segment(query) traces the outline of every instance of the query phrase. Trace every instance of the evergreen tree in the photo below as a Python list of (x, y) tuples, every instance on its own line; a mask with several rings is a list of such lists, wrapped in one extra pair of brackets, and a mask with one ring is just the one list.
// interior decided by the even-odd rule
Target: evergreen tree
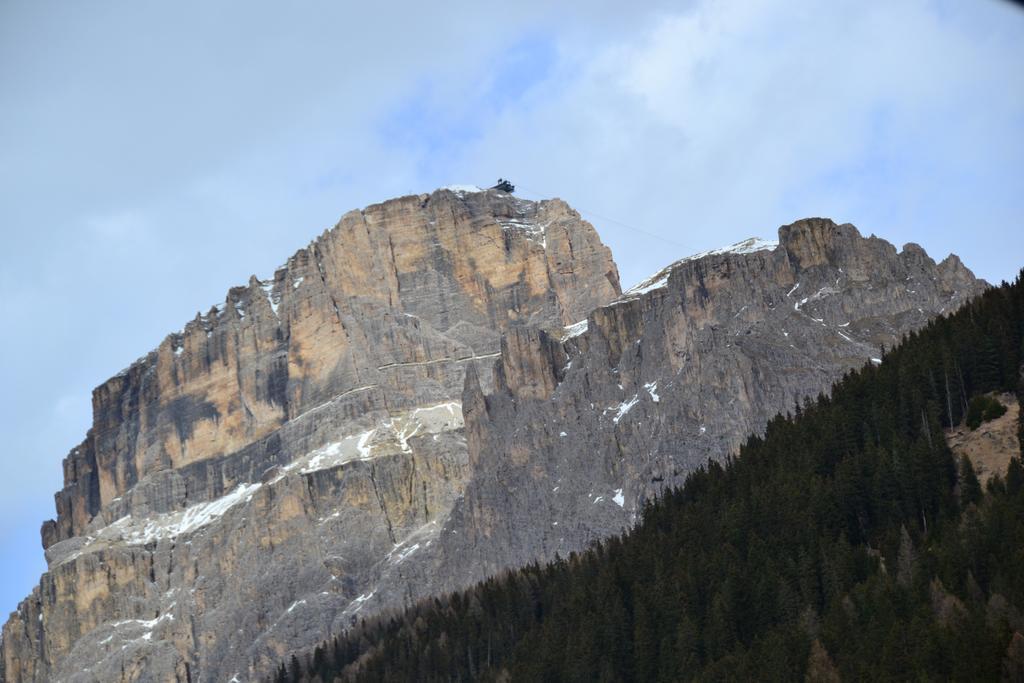
[(304, 680), (304, 670), (298, 658), (293, 654), (290, 658), (290, 663), (288, 675), (289, 675), (289, 680), (293, 682), (299, 682)]
[[(530, 565), (451, 596), (423, 601), (400, 614), (366, 621), (313, 654), (310, 677), (344, 680), (800, 680), (997, 680), (1020, 669), (1024, 642), (1010, 626), (1024, 610), (1024, 468), (1019, 456), (982, 491), (968, 459), (955, 460), (941, 432), (945, 423), (958, 424), (975, 396), (1015, 388), (1023, 399), (1024, 287), (1018, 282), (989, 290), (956, 314), (936, 320), (885, 354), (884, 363), (846, 375), (829, 396), (796, 407), (797, 415), (771, 419), (762, 438), (750, 438), (736, 458), (693, 471), (684, 485), (645, 507), (640, 523), (630, 532), (548, 565)], [(291, 657), (291, 681), (307, 675), (296, 658)]]
[(966, 505), (972, 503), (978, 503), (982, 496), (982, 490), (971, 461), (967, 457), (962, 455), (959, 464), (959, 476), (960, 494), (961, 504)]

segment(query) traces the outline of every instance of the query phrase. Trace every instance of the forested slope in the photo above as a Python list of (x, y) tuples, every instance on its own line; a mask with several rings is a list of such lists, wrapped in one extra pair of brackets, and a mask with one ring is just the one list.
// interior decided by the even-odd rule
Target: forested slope
[(945, 441), (944, 428), (962, 423), (972, 396), (1007, 390), (1023, 399), (1024, 284), (1021, 279), (990, 290), (952, 316), (938, 318), (887, 354), (880, 366), (869, 365), (845, 377), (832, 392), (771, 421), (763, 438), (751, 438), (724, 467), (712, 462), (648, 508), (634, 531), (547, 566), (533, 566), (485, 581), (470, 591), (427, 601), (397, 616), (366, 622), (304, 659), (293, 657), (280, 671), (279, 679), (436, 680), (561, 680), (892, 679), (1021, 680), (1024, 670), (1024, 473), (1019, 452), (1004, 477), (995, 477), (983, 492), (967, 462), (956, 462)]

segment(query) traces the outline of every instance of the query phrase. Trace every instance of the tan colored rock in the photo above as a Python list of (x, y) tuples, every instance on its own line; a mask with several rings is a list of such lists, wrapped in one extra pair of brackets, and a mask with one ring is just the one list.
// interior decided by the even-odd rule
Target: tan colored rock
[(530, 202), (496, 191), (439, 192), (404, 197), (350, 212), (264, 282), (254, 277), (119, 374), (94, 390), (94, 427), (64, 461), (65, 486), (56, 496), (58, 518), (42, 527), (50, 570), (3, 628), (1, 681), (116, 681), (253, 680), (286, 653), (342, 628), (359, 614), (384, 576), (399, 576), (410, 558), (432, 543), (465, 485), (468, 466), (460, 400), (467, 367), (489, 388), (502, 334), (526, 325), (558, 330), (620, 293), (615, 265), (591, 226), (561, 200)]
[(94, 391), (94, 426), (83, 444), (71, 452), (65, 464), (65, 489), (58, 494), (58, 519), (43, 533), (46, 545), (81, 533), (96, 514), (150, 473), (230, 454), (275, 431), (287, 421), (343, 392), (379, 387), (394, 406), (415, 405), (426, 391), (437, 400), (460, 392), (464, 365), (470, 359), (497, 353), (500, 333), (516, 324), (566, 325), (618, 293), (618, 274), (607, 249), (578, 214), (558, 199), (534, 204), (499, 192), (458, 193), (442, 190), (429, 195), (407, 196), (346, 214), (337, 225), (295, 255), (266, 283), (253, 277), (247, 286), (231, 289), (224, 304), (196, 318), (152, 352)]
[(498, 370), (497, 386), (522, 397), (544, 400), (550, 397), (561, 378), (561, 371), (567, 359), (561, 344), (542, 330), (534, 328), (513, 328), (502, 339), (502, 350)]
[(938, 265), (914, 244), (899, 250), (879, 238), (861, 236), (854, 226), (809, 218), (779, 229), (779, 243), (754, 240), (681, 260), (564, 331), (563, 355), (549, 349), (539, 331), (530, 343), (529, 329), (507, 333), (493, 390), (488, 391), (470, 374), (463, 397), (471, 475), (463, 497), (457, 502), (438, 542), (409, 569), (419, 571), (407, 585), (428, 587), (419, 596), (458, 589), (510, 567), (567, 556), (633, 525), (646, 503), (670, 487), (680, 487), (695, 468), (733, 456), (749, 435), (762, 433), (770, 419), (827, 390), (847, 372), (877, 360), (905, 334), (926, 324), (931, 316), (956, 309), (986, 288), (952, 256)]
[[(437, 193), (399, 199), (349, 214), (266, 281), (230, 290), (225, 305), (195, 320), (94, 394), (95, 424), (86, 439), (65, 461), (65, 488), (57, 495), (58, 519), (43, 528), (49, 571), (3, 628), (1, 677), (7, 681), (104, 681), (258, 680), (280, 661), (365, 617), (520, 564), (569, 553), (628, 526), (648, 500), (711, 458), (724, 458), (776, 413), (821, 390), (936, 314), (953, 309), (985, 287), (952, 256), (938, 265), (913, 244), (902, 249), (821, 218), (782, 227), (779, 246), (752, 243), (679, 261), (641, 288), (619, 297), (614, 264), (590, 227), (562, 202), (524, 202), (499, 192)], [(829, 679), (826, 652), (818, 669)]]

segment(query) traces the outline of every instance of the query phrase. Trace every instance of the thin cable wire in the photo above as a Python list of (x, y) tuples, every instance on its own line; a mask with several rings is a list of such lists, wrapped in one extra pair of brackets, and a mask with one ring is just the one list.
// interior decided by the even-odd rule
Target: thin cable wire
[[(688, 248), (687, 246), (660, 235), (625, 223), (616, 219), (605, 216), (585, 208), (574, 203), (572, 206), (582, 214), (586, 214), (595, 218), (618, 225), (628, 230), (642, 234), (662, 241), (668, 244), (684, 249)], [(517, 187), (539, 197), (549, 197), (553, 195), (537, 191), (522, 185), (518, 185)]]

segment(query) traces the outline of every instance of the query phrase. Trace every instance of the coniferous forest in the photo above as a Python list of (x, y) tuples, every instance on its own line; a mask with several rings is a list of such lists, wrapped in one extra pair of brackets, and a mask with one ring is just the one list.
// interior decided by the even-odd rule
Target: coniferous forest
[[(486, 581), (465, 592), (422, 602), (402, 614), (366, 621), (308, 655), (282, 663), (277, 680), (824, 680), (1024, 680), (1024, 469), (1018, 452), (1005, 477), (994, 477), (983, 491), (968, 461), (956, 462), (942, 430), (964, 422), (975, 396), (1011, 391), (1024, 400), (1024, 271), (1014, 284), (993, 288), (955, 314), (935, 320), (885, 355), (884, 362), (849, 374), (831, 392), (771, 421), (763, 437), (751, 437), (735, 459), (693, 472), (683, 487), (648, 505), (633, 531), (546, 566), (533, 565)], [(970, 419), (985, 419), (985, 401), (976, 404)]]

